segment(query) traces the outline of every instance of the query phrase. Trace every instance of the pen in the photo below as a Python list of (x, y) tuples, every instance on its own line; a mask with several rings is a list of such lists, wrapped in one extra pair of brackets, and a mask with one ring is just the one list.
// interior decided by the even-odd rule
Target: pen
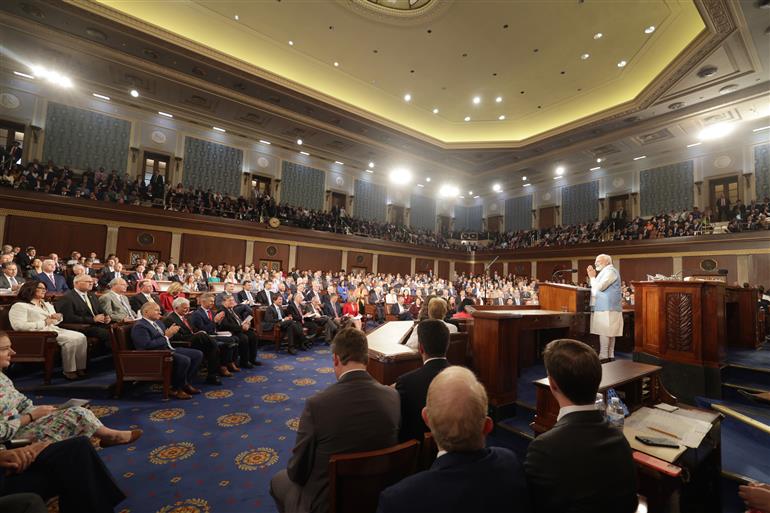
[(660, 429), (654, 427), (648, 426), (648, 429), (652, 430), (665, 435), (669, 436), (678, 440), (682, 440), (681, 439), (680, 437), (676, 435)]

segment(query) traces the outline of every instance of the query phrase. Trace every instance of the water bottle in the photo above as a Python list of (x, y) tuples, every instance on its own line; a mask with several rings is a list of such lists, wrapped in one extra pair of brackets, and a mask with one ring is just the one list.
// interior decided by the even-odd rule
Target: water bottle
[(605, 404), (603, 395), (601, 393), (597, 393), (596, 396), (595, 402), (595, 406), (596, 410), (600, 411), (603, 417), (606, 418), (606, 406)]
[(607, 417), (609, 422), (611, 426), (622, 430), (624, 423), (624, 413), (622, 405), (618, 397), (612, 397), (610, 401), (609, 405), (607, 409)]

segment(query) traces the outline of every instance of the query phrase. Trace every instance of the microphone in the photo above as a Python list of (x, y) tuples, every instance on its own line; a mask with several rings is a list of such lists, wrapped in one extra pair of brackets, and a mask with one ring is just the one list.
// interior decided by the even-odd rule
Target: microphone
[(553, 272), (552, 277), (552, 278), (565, 273), (574, 273), (578, 272), (578, 269), (560, 269)]

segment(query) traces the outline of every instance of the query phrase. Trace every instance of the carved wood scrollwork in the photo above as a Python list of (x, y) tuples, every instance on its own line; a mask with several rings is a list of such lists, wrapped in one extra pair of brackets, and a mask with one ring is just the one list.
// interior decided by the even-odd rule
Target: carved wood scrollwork
[(693, 345), (693, 299), (692, 294), (684, 293), (668, 293), (666, 297), (666, 343), (668, 350), (683, 352), (691, 352)]

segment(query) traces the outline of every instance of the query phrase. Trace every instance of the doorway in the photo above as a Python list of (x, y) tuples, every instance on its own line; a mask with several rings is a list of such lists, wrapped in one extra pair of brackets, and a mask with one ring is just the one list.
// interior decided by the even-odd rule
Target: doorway
[(406, 224), (404, 223), (405, 217), (405, 210), (404, 206), (396, 205), (391, 205), (391, 222), (396, 225), (400, 226)]
[(487, 231), (491, 233), (499, 233), (502, 231), (503, 223), (502, 224), (503, 217), (499, 215), (497, 216), (492, 216), (487, 218)]
[[(710, 203), (713, 213), (717, 216), (720, 221), (729, 220), (730, 215), (728, 210), (732, 208), (739, 199), (739, 186), (738, 188), (739, 178), (737, 175), (717, 179), (709, 180), (710, 198)], [(728, 203), (720, 208), (719, 202), (723, 195)]]
[(540, 229), (549, 228), (553, 227), (555, 225), (556, 217), (556, 209), (555, 205), (550, 207), (544, 207), (539, 209), (538, 214), (539, 221), (538, 225)]
[(251, 183), (254, 196), (258, 197), (263, 195), (272, 196), (271, 192), (272, 178), (259, 175), (252, 174), (251, 179)]
[(145, 150), (143, 160), (143, 179), (145, 184), (149, 185), (151, 179), (155, 171), (164, 178), (164, 183), (169, 184), (169, 178), (168, 174), (170, 166), (170, 162), (171, 156), (162, 154), (146, 151)]
[[(24, 125), (19, 124), (3, 120), (0, 120), (0, 155), (3, 159), (2, 164), (5, 167), (9, 167), (13, 164), (17, 164), (21, 163), (22, 149), (24, 145)], [(18, 148), (13, 150), (15, 143), (18, 143)]]
[(347, 195), (343, 193), (337, 192), (332, 191), (331, 196), (331, 200), (330, 209), (337, 211), (346, 210), (347, 202)]

